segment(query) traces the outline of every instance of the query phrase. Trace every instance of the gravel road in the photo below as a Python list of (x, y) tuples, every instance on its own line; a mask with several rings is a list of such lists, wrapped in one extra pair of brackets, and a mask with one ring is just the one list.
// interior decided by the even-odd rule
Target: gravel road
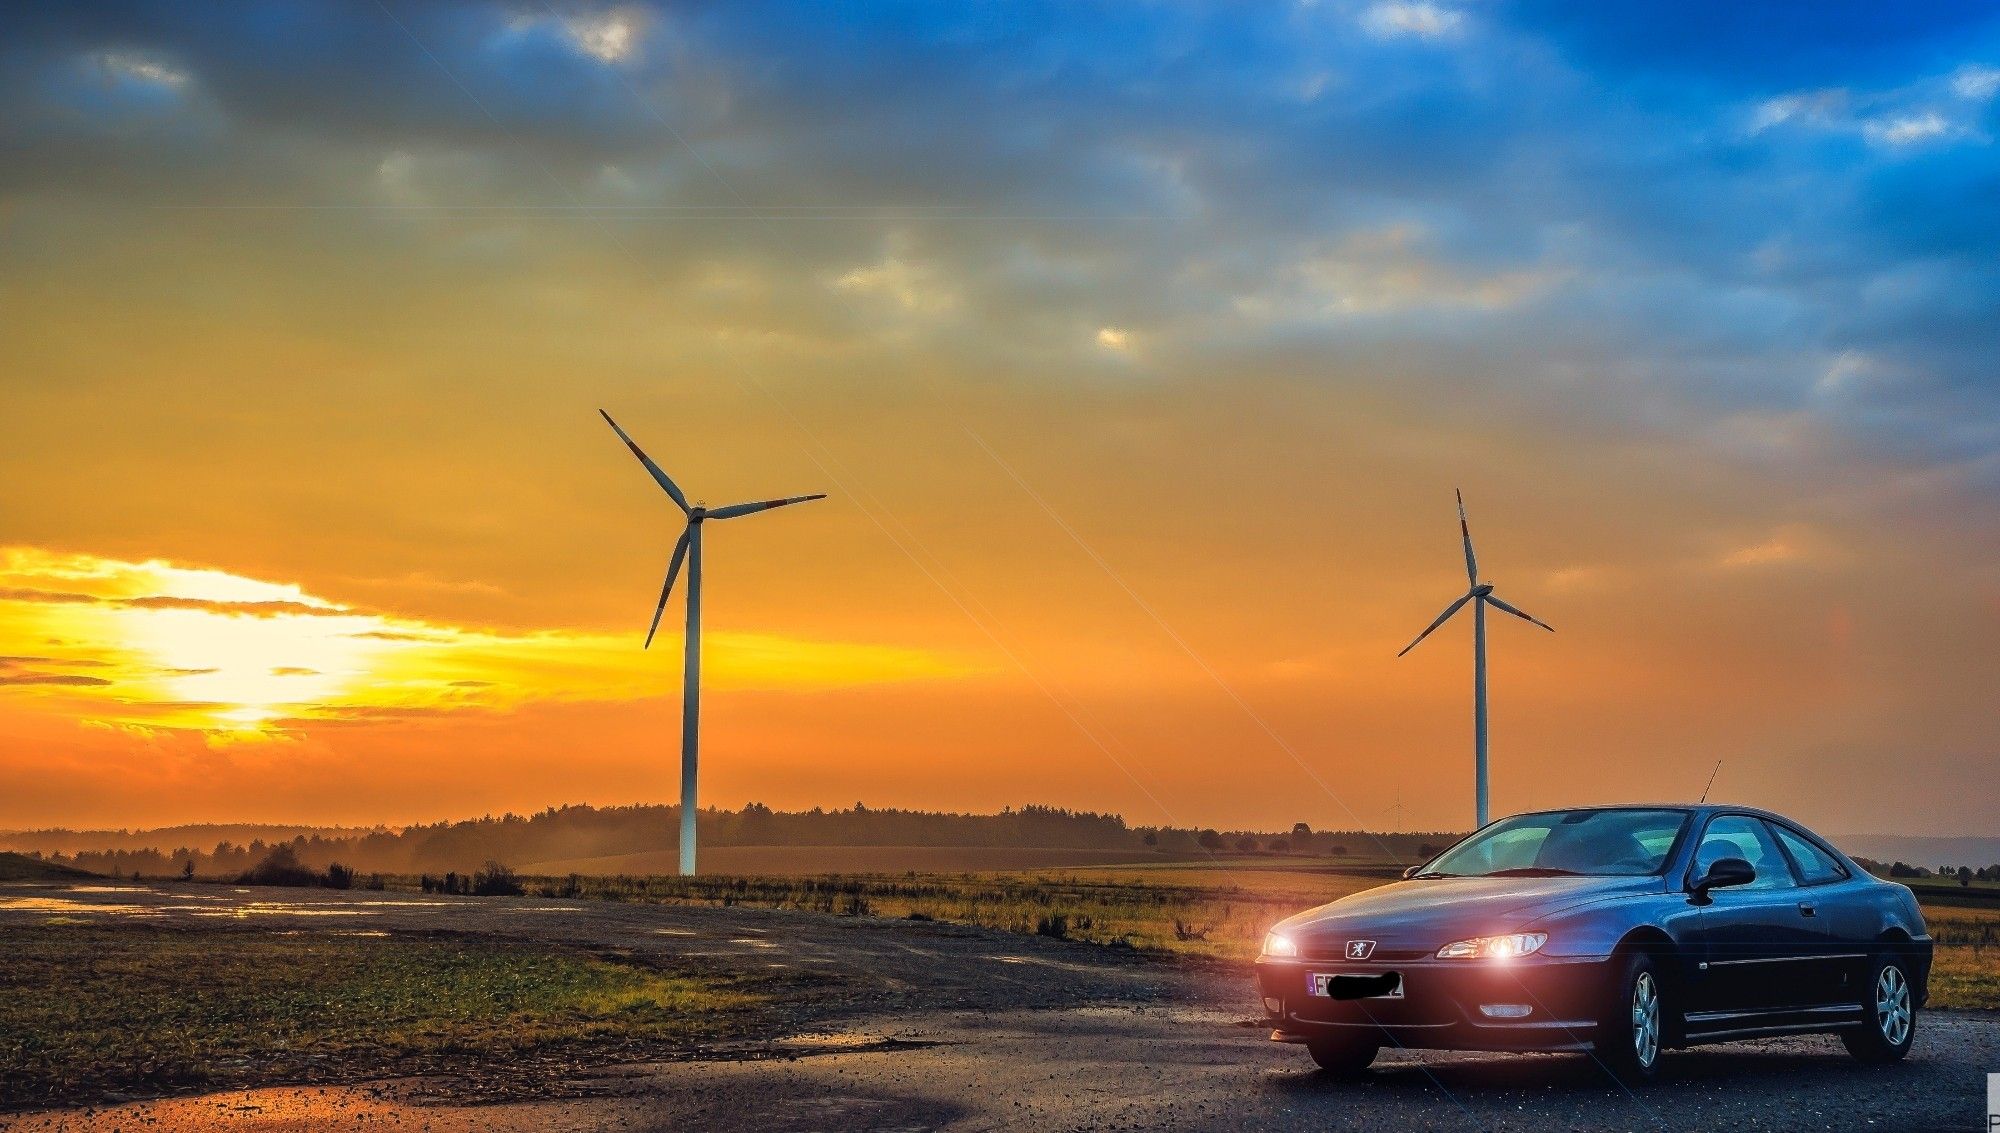
[(1703, 1048), (1671, 1055), (1662, 1082), (1635, 1095), (1610, 1082), (1588, 1057), (1386, 1053), (1362, 1083), (1328, 1081), (1297, 1048), (1273, 1044), (1248, 1021), (1255, 1007), (1247, 977), (1239, 971), (1152, 963), (1100, 948), (940, 925), (769, 911), (522, 900), (432, 901), (414, 896), (172, 887), (0, 890), (0, 921), (60, 914), (114, 922), (225, 918), (299, 931), (466, 931), (553, 940), (668, 959), (826, 971), (838, 993), (803, 1008), (772, 1041), (691, 1051), (678, 1060), (573, 1074), (549, 1100), (479, 1104), (454, 1083), (415, 1079), (349, 1088), (273, 1088), (96, 1109), (0, 1116), (3, 1130), (281, 1131), (359, 1128), (426, 1130), (1110, 1129), (1625, 1130), (1976, 1130), (1984, 1127), (1986, 1073), (2000, 1071), (2000, 1015), (1927, 1013), (1911, 1060), (1895, 1068), (1861, 1069), (1831, 1039), (1786, 1039)]

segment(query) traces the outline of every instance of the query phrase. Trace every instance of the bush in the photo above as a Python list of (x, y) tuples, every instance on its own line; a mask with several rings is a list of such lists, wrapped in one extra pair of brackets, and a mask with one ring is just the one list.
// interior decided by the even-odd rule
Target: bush
[(1067, 915), (1058, 913), (1044, 916), (1038, 919), (1035, 929), (1036, 935), (1058, 939), (1069, 939), (1069, 919)]
[(238, 877), (237, 884), (304, 887), (321, 884), (322, 877), (301, 863), (291, 845), (279, 845), (270, 851), (264, 859)]
[(525, 891), (518, 878), (510, 868), (496, 861), (489, 860), (482, 869), (476, 872), (471, 879), (470, 892), (478, 896), (522, 896)]
[(343, 890), (352, 889), (355, 874), (354, 870), (336, 862), (330, 863), (324, 877), (324, 884), (329, 888)]

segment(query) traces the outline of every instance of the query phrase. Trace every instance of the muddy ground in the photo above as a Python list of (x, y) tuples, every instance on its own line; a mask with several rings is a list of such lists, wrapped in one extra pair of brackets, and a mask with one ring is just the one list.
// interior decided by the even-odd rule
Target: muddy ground
[(1983, 1128), (1987, 1072), (2000, 1072), (2000, 1016), (1927, 1013), (1911, 1061), (1884, 1069), (1858, 1068), (1832, 1039), (1807, 1038), (1714, 1046), (1671, 1056), (1663, 1082), (1634, 1094), (1609, 1081), (1588, 1057), (1386, 1053), (1364, 1082), (1338, 1083), (1316, 1072), (1300, 1050), (1267, 1042), (1247, 977), (1240, 970), (1162, 963), (1099, 947), (927, 923), (749, 909), (642, 906), (532, 899), (427, 899), (420, 896), (171, 886), (0, 889), (0, 921), (66, 916), (98, 923), (251, 923), (299, 932), (460, 931), (552, 941), (680, 963), (779, 967), (818, 987), (789, 1011), (777, 1004), (767, 1038), (661, 1053), (657, 1061), (569, 1069), (525, 1100), (482, 1087), (496, 1068), (469, 1068), (466, 1075), (349, 1086), (233, 1090), (199, 1097), (0, 1116), (3, 1130), (277, 1131), (367, 1128), (420, 1130), (1175, 1129), (1918, 1130)]

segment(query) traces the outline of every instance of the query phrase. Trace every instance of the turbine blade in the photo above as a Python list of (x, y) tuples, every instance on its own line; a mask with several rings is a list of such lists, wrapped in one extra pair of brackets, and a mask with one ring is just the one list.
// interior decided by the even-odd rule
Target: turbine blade
[(1452, 603), (1421, 633), (1407, 646), (1396, 655), (1400, 657), (1406, 654), (1426, 637), (1442, 625), (1462, 607), (1473, 598), (1473, 594), (1468, 593)]
[(1554, 633), (1553, 627), (1490, 593), (1484, 598), (1488, 603), (1504, 611), (1526, 620)]
[(630, 450), (642, 463), (651, 475), (681, 509), (685, 513), (689, 511), (689, 504), (683, 492), (672, 480), (630, 437), (604, 410), (600, 409), (600, 413)]
[(677, 544), (671, 558), (670, 565), (654, 616), (646, 637), (644, 648), (649, 648), (662, 617), (663, 611), (689, 548), (691, 534), (685, 530)]
[(728, 519), (783, 506), (827, 498), (825, 493), (735, 504), (715, 509), (706, 514), (706, 519), (717, 520)]
[(1476, 587), (1478, 583), (1476, 559), (1470, 534), (1462, 494), (1459, 490), (1455, 489), (1457, 500), (1469, 585)]

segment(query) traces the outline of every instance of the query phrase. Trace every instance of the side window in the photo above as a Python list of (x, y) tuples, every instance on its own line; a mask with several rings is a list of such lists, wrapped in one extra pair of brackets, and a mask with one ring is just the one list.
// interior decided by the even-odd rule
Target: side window
[(1756, 881), (1741, 889), (1758, 890), (1794, 887), (1795, 882), (1788, 863), (1779, 849), (1768, 827), (1759, 819), (1741, 815), (1721, 815), (1711, 821), (1698, 848), (1695, 863), (1695, 876), (1703, 875), (1718, 859), (1733, 857), (1745, 859), (1756, 871)]
[(1820, 848), (1783, 824), (1769, 824), (1798, 867), (1804, 884), (1813, 885), (1844, 879), (1848, 872)]

